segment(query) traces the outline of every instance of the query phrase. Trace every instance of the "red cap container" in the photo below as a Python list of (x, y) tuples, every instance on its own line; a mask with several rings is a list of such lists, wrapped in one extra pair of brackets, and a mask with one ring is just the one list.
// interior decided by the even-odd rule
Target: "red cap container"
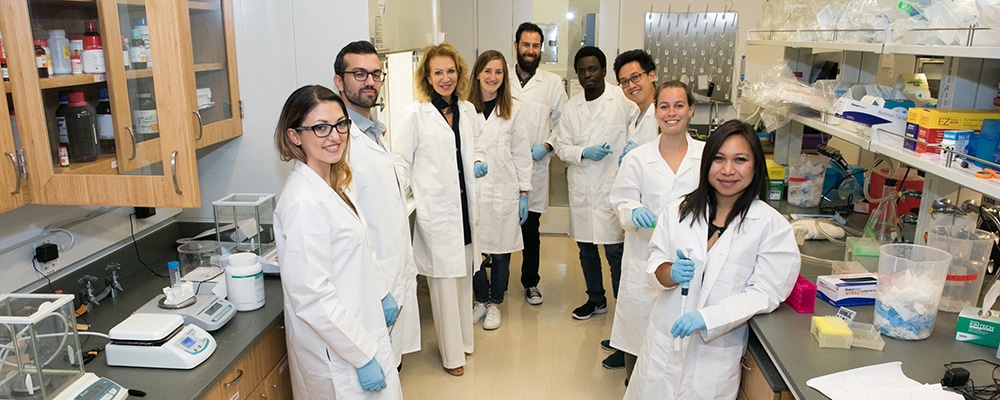
[(77, 107), (87, 105), (84, 92), (80, 91), (73, 91), (69, 93), (69, 106)]

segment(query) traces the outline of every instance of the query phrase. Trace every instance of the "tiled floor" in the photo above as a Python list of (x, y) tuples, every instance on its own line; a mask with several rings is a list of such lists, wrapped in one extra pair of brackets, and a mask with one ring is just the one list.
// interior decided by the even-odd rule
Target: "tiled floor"
[(609, 353), (600, 348), (599, 342), (610, 337), (614, 304), (606, 261), (604, 265), (605, 285), (609, 302), (609, 313), (596, 316), (583, 322), (571, 319), (571, 311), (587, 299), (575, 243), (566, 236), (543, 236), (541, 240), (541, 289), (545, 302), (538, 306), (529, 305), (524, 300), (520, 279), (520, 252), (512, 255), (509, 288), (502, 307), (502, 326), (495, 331), (484, 331), (480, 323), (475, 326), (475, 353), (467, 357), (464, 377), (453, 377), (446, 373), (441, 365), (425, 283), (418, 291), (422, 330), (422, 351), (404, 356), (401, 375), (404, 397), (408, 400), (474, 399), (479, 400), (518, 399), (620, 399), (624, 393), (624, 369), (612, 371), (603, 368), (600, 363)]

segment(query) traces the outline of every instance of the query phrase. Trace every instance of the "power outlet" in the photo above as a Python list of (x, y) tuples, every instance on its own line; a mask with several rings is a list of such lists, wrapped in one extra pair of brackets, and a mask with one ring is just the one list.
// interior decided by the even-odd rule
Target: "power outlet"
[(51, 275), (58, 271), (61, 267), (59, 262), (59, 258), (45, 263), (35, 261), (35, 266), (40, 274), (38, 277), (40, 278)]

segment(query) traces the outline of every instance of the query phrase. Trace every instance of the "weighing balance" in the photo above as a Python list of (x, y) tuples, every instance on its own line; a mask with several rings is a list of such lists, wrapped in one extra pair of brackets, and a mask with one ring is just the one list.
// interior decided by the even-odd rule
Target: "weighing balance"
[(54, 400), (119, 400), (128, 398), (128, 390), (120, 385), (108, 379), (99, 377), (92, 373), (85, 373), (76, 381), (57, 395)]
[(182, 316), (185, 324), (193, 324), (209, 332), (216, 331), (233, 318), (237, 311), (231, 302), (213, 295), (197, 295), (177, 305), (165, 305), (165, 295), (160, 294), (135, 311), (136, 313), (173, 314)]
[(174, 369), (191, 369), (199, 365), (212, 355), (218, 346), (212, 335), (194, 324), (184, 325), (184, 318), (177, 314), (147, 313), (134, 313), (109, 331), (110, 343), (106, 345), (105, 352), (108, 365)]

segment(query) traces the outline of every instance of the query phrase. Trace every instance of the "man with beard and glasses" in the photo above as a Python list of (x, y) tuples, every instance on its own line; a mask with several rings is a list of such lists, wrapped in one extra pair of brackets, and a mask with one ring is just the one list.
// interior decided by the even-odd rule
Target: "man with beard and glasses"
[(523, 22), (518, 28), (515, 35), (516, 65), (511, 68), (518, 80), (510, 80), (511, 95), (520, 101), (523, 107), (522, 115), (526, 120), (527, 131), (533, 162), (531, 181), (532, 190), (528, 194), (528, 218), (521, 226), (524, 248), (522, 253), (521, 282), (524, 288), (526, 302), (536, 306), (543, 302), (543, 297), (538, 287), (540, 281), (539, 268), (540, 241), (539, 236), (539, 222), (541, 214), (546, 211), (548, 203), (550, 154), (553, 150), (554, 133), (567, 97), (562, 78), (551, 72), (539, 69), (544, 34), (539, 26), (530, 22)]
[(401, 366), (401, 355), (420, 350), (420, 326), (416, 290), (416, 267), (414, 261), (406, 209), (397, 179), (393, 159), (382, 141), (386, 127), (372, 115), (371, 108), (375, 106), (386, 74), (374, 46), (368, 41), (356, 41), (345, 46), (336, 56), (334, 84), (343, 97), (352, 126), (348, 160), (354, 176), (349, 190), (356, 196), (358, 211), (369, 229), (378, 267), (382, 269), (383, 282), (377, 282), (377, 286), (385, 289), (382, 305), (386, 314), (399, 313), (394, 323), (390, 324), (391, 342), (397, 366)]
[(607, 301), (603, 284), (601, 259), (597, 248), (603, 244), (611, 272), (613, 294), (617, 297), (623, 249), (624, 231), (610, 202), (610, 194), (618, 169), (618, 157), (630, 136), (632, 124), (639, 116), (639, 110), (635, 103), (628, 99), (618, 87), (605, 83), (607, 60), (605, 54), (594, 46), (585, 46), (577, 52), (574, 59), (574, 67), (583, 91), (570, 98), (563, 111), (555, 137), (557, 155), (568, 164), (567, 176), (570, 209), (569, 236), (578, 243), (580, 260), (586, 285), (587, 301), (572, 312), (573, 319), (584, 320), (607, 312)]

